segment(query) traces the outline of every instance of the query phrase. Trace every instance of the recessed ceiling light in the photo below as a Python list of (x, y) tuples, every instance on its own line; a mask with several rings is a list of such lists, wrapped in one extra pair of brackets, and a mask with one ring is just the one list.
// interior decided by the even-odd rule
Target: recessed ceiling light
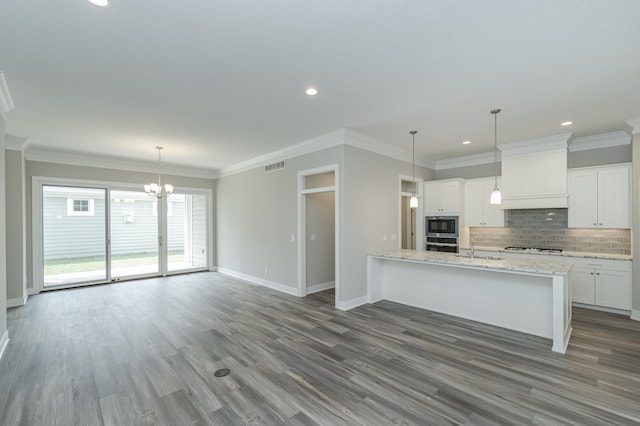
[(566, 122), (562, 122), (561, 125), (562, 126), (568, 126), (573, 124), (573, 122), (571, 121), (564, 121)]
[(316, 94), (318, 93), (317, 89), (313, 88), (309, 88), (306, 90), (306, 94), (312, 96), (318, 95)]
[(104, 7), (108, 6), (109, 4), (109, 0), (87, 0), (91, 3), (97, 6)]
[(471, 141), (467, 140), (462, 142), (463, 145), (467, 145), (471, 143)]

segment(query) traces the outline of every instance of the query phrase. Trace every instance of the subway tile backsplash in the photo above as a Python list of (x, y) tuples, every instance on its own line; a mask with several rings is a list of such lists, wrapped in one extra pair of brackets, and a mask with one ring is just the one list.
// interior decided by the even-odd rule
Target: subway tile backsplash
[(555, 248), (573, 252), (584, 252), (631, 255), (631, 234), (629, 229), (596, 229), (568, 228), (567, 209), (529, 209), (527, 210), (507, 210), (506, 215), (506, 226), (502, 228), (490, 228), (470, 227), (470, 235), (474, 237), (476, 246), (500, 248), (511, 246), (549, 248)]

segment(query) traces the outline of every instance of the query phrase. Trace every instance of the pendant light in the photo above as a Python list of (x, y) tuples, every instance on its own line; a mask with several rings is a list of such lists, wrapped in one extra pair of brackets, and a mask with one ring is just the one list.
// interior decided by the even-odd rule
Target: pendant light
[(494, 144), (495, 142), (494, 151), (494, 189), (491, 194), (490, 199), (490, 204), (495, 205), (500, 205), (502, 196), (497, 182), (497, 164), (498, 160), (497, 157), (498, 153), (497, 144), (497, 114), (501, 112), (501, 109), (495, 109), (490, 111), (494, 118)]
[(413, 152), (412, 156), (413, 160), (412, 159), (413, 173), (412, 181), (413, 183), (413, 190), (412, 195), (410, 199), (409, 207), (413, 209), (418, 207), (418, 199), (416, 194), (415, 173), (415, 135), (417, 132), (417, 130), (413, 130), (409, 132), (412, 136), (413, 142)]
[(144, 185), (144, 189), (146, 193), (150, 196), (160, 199), (173, 193), (173, 186), (169, 184), (162, 185), (161, 180), (161, 176), (160, 172), (163, 165), (161, 157), (161, 150), (164, 148), (160, 146), (155, 146), (158, 151), (158, 163), (159, 167), (158, 182)]

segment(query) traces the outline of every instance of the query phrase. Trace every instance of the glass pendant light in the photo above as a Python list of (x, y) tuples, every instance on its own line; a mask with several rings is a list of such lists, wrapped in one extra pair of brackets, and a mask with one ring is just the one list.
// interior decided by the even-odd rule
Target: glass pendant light
[(415, 173), (415, 135), (417, 132), (417, 130), (413, 130), (409, 132), (412, 136), (413, 142), (413, 152), (412, 156), (413, 176), (412, 180), (413, 184), (413, 190), (412, 195), (410, 199), (409, 207), (413, 209), (418, 207), (418, 199), (416, 194)]
[(490, 199), (490, 204), (495, 205), (500, 205), (502, 196), (499, 188), (497, 182), (497, 163), (498, 161), (497, 156), (498, 152), (497, 145), (497, 114), (501, 112), (501, 109), (495, 109), (490, 112), (494, 115), (494, 144), (495, 142), (494, 151), (494, 189), (491, 194)]

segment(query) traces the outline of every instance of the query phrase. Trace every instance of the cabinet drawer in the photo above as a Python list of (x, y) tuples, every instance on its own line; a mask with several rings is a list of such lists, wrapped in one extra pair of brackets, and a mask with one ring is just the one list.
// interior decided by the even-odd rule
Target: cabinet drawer
[(570, 257), (566, 258), (574, 263), (574, 268), (582, 268), (597, 269), (617, 271), (624, 272), (630, 272), (631, 266), (631, 262), (627, 260), (598, 259), (588, 258)]

